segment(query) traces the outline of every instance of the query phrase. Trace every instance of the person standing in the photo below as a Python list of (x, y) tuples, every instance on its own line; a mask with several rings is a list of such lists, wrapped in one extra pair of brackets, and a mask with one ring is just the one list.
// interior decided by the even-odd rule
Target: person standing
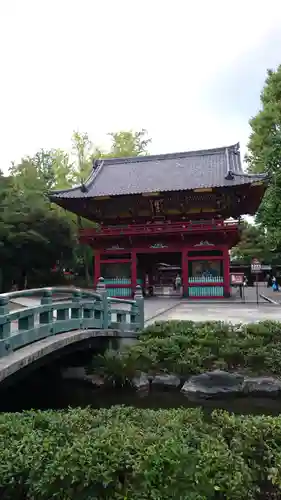
[(181, 286), (181, 278), (179, 274), (177, 274), (175, 281), (175, 286), (176, 290), (179, 290)]
[(279, 289), (278, 283), (276, 278), (275, 275), (272, 279), (272, 287), (274, 292), (277, 292)]

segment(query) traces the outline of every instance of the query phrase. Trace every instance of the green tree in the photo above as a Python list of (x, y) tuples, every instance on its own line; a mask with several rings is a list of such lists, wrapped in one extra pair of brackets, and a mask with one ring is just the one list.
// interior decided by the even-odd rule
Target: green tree
[(137, 156), (144, 155), (148, 154), (148, 146), (151, 142), (151, 139), (147, 137), (147, 131), (143, 129), (139, 131), (128, 130), (130, 131), (121, 131), (109, 134), (111, 141), (111, 147), (108, 156), (117, 157), (132, 157)]
[(54, 189), (63, 189), (71, 187), (75, 184), (75, 178), (76, 180), (74, 165), (70, 159), (70, 155), (61, 149), (56, 149), (51, 151), (52, 159), (52, 165), (54, 176), (54, 185), (51, 187)]
[(89, 177), (91, 170), (92, 166), (93, 154), (93, 144), (86, 132), (81, 133), (77, 131), (74, 131), (72, 137), (72, 151), (74, 156), (75, 162), (75, 179), (78, 184), (84, 182)]
[(75, 131), (72, 136), (72, 152), (74, 160), (74, 167), (73, 178), (76, 184), (83, 183), (87, 179), (91, 172), (93, 161), (95, 159), (103, 158), (126, 157), (133, 157), (148, 154), (148, 146), (151, 142), (151, 140), (147, 135), (147, 131), (143, 129), (139, 131), (128, 130), (109, 133), (110, 141), (109, 149), (104, 151), (98, 146), (93, 144), (86, 132), (82, 133)]
[(248, 145), (248, 154), (246, 158), (250, 172), (264, 172), (268, 174), (269, 182), (269, 187), (264, 197), (257, 215), (257, 221), (261, 223), (268, 231), (268, 237), (271, 241), (271, 245), (281, 250), (281, 65), (274, 71), (268, 69), (266, 81), (261, 93), (261, 107), (258, 113), (250, 121), (251, 133)]
[(43, 187), (44, 184), (45, 191), (48, 192), (52, 189), (62, 189), (71, 187), (76, 183), (77, 175), (73, 163), (71, 163), (68, 153), (60, 149), (55, 149), (47, 150), (41, 149), (32, 157), (24, 157), (18, 165), (13, 163), (10, 169), (10, 174), (15, 178), (21, 179), (33, 176), (37, 185), (39, 181)]
[(267, 237), (265, 229), (261, 225), (251, 224), (244, 221), (241, 230), (241, 238), (237, 246), (234, 247), (231, 252), (231, 259), (236, 260), (242, 263), (250, 264), (253, 258), (257, 258), (265, 263), (271, 263), (273, 255), (271, 251), (270, 244)]
[[(11, 166), (10, 177), (0, 177), (0, 236), (1, 240), (0, 251), (0, 257), (2, 272), (2, 289), (6, 290), (10, 288), (13, 280), (22, 288), (34, 284), (39, 285), (50, 284), (50, 277), (51, 269), (59, 259), (61, 263), (71, 258), (75, 241), (75, 235), (67, 217), (50, 204), (47, 194), (47, 188), (48, 182), (44, 176), (39, 176), (38, 165), (29, 158), (23, 160), (20, 164)], [(39, 275), (41, 282), (37, 282)]]
[(43, 148), (36, 153), (34, 157), (30, 159), (36, 169), (37, 175), (44, 183), (47, 189), (48, 190), (52, 188), (55, 184), (55, 175), (53, 161), (53, 150), (45, 151)]

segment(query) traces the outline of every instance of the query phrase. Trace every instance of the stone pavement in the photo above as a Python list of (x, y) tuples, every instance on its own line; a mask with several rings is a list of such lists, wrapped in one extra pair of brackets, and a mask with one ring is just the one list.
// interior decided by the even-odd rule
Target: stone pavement
[[(270, 320), (281, 321), (281, 308), (274, 305), (263, 303), (258, 305), (254, 304), (233, 304), (229, 303), (225, 304), (196, 303), (192, 303), (185, 301), (181, 301), (172, 309), (165, 312), (159, 317), (155, 318), (156, 322), (158, 320), (164, 321), (173, 320), (211, 321), (216, 321), (218, 320), (235, 323), (244, 323), (255, 322), (265, 320)], [(154, 318), (146, 322), (146, 324), (150, 324), (154, 322)]]
[(181, 299), (175, 298), (167, 298), (156, 297), (154, 298), (145, 299), (144, 304), (144, 308), (145, 322), (150, 321), (154, 319), (156, 320), (163, 314), (167, 312), (172, 310), (180, 304), (181, 304)]
[(265, 286), (261, 291), (262, 294), (267, 297), (271, 300), (279, 304), (281, 303), (281, 293), (280, 288), (278, 292), (273, 291), (272, 287), (268, 288)]

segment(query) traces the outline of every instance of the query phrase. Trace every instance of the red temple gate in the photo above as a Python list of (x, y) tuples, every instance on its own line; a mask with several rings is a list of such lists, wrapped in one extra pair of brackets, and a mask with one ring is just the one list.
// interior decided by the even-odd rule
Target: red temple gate
[(121, 159), (109, 159), (94, 162), (93, 173), (84, 186), (52, 193), (51, 199), (61, 206), (97, 223), (95, 227), (80, 230), (80, 243), (92, 246), (94, 258), (94, 287), (100, 275), (104, 277), (110, 296), (131, 297), (139, 283), (146, 291), (155, 285), (155, 271), (157, 264), (171, 266), (179, 270), (183, 296), (193, 298), (205, 298), (228, 297), (230, 293), (230, 272), (229, 251), (239, 240), (239, 221), (242, 214), (255, 214), (266, 187), (265, 176), (245, 174), (242, 170), (238, 145), (227, 148), (181, 153)]

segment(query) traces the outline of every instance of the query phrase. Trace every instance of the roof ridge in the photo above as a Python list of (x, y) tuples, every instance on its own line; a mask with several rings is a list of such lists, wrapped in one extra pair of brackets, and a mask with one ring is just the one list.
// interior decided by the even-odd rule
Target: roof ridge
[(240, 174), (244, 173), (243, 172), (243, 171), (240, 152), (240, 145), (238, 142), (237, 144), (230, 147), (226, 148), (227, 163), (227, 174), (230, 172)]
[(257, 178), (264, 179), (268, 177), (268, 174), (266, 173), (250, 173), (242, 171), (243, 172), (233, 172), (233, 175), (239, 177), (253, 178)]
[(92, 170), (88, 178), (84, 183), (84, 184), (87, 188), (96, 178), (102, 170), (105, 162), (103, 159), (94, 159), (93, 161), (93, 165)]
[(128, 157), (104, 158), (104, 165), (124, 164), (129, 163), (139, 163), (152, 161), (172, 159), (178, 159), (193, 156), (199, 156), (210, 155), (219, 153), (223, 152), (227, 149), (230, 151), (235, 151), (239, 150), (239, 143), (233, 144), (235, 145), (214, 148), (199, 150), (186, 151), (173, 153), (167, 153), (159, 154)]

